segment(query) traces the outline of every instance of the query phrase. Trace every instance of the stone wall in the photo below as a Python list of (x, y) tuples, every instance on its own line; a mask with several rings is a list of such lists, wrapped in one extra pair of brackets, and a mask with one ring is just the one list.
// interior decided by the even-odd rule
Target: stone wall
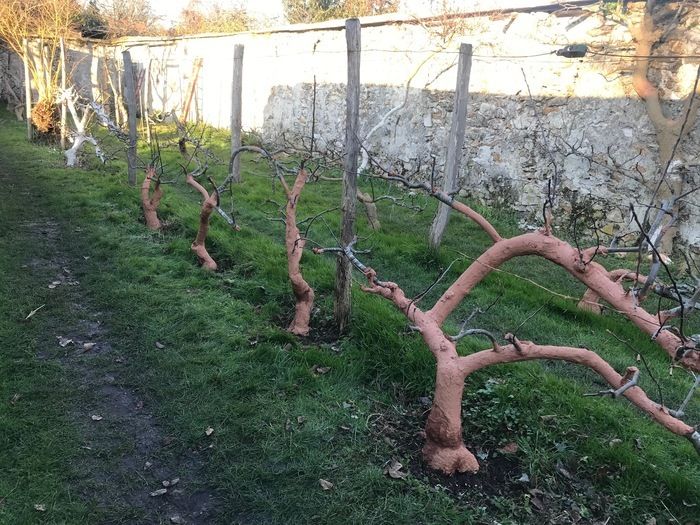
[[(634, 46), (628, 29), (611, 13), (600, 13), (595, 2), (573, 2), (580, 6), (567, 9), (527, 2), (527, 8), (511, 9), (501, 0), (502, 10), (460, 18), (406, 19), (395, 15), (362, 20), (361, 125), (364, 134), (407, 95), (406, 106), (366, 143), (370, 151), (383, 162), (411, 170), (428, 167), (434, 154), (440, 169), (444, 163), (446, 138), (450, 127), (459, 43), (470, 42), (474, 47), (467, 129), (460, 183), (463, 195), (514, 208), (533, 221), (539, 215), (547, 182), (556, 172), (561, 179), (559, 207), (568, 211), (595, 211), (601, 224), (623, 221), (629, 204), (639, 205), (649, 200), (649, 192), (639, 178), (653, 179), (658, 167), (656, 135), (644, 107), (631, 86), (630, 75)], [(121, 51), (128, 47), (138, 68), (152, 67), (150, 110), (163, 113), (180, 110), (195, 58), (204, 58), (193, 109), (200, 119), (216, 127), (229, 127), (233, 46), (244, 43), (243, 128), (259, 130), (268, 142), (310, 135), (313, 80), (317, 82), (316, 143), (341, 150), (344, 136), (346, 59), (343, 23), (330, 23), (227, 36), (213, 35), (176, 39), (128, 38), (104, 47), (101, 43), (72, 43), (70, 56), (76, 83), (87, 97), (110, 92), (105, 70), (115, 75), (121, 66)], [(691, 90), (699, 59), (653, 61), (652, 74), (672, 115), (681, 111), (680, 100)], [(700, 54), (699, 9), (654, 52), (663, 55)], [(678, 176), (699, 177), (700, 126), (696, 125), (678, 152)], [(693, 195), (680, 233), (687, 242), (700, 247), (700, 215), (694, 212), (700, 200)], [(572, 43), (587, 43), (591, 51), (584, 59), (566, 59), (550, 53)], [(625, 20), (639, 19), (639, 4), (632, 3)]]

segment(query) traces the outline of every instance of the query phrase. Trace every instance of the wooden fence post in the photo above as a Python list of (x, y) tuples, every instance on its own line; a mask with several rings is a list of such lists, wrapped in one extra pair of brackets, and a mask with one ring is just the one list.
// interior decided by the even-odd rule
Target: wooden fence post
[(25, 114), (27, 126), (27, 138), (30, 142), (33, 138), (32, 117), (32, 95), (31, 76), (29, 64), (30, 58), (28, 41), (25, 37), (23, 40), (24, 66), (25, 94)]
[[(340, 240), (342, 247), (348, 246), (355, 238), (355, 222), (357, 191), (357, 170), (360, 147), (359, 130), (360, 65), (361, 51), (361, 27), (358, 18), (346, 20), (345, 27), (347, 48), (348, 74), (346, 100), (346, 127), (344, 173), (342, 189), (342, 201), (341, 205), (342, 217)], [(334, 317), (338, 328), (341, 333), (345, 332), (349, 324), (351, 313), (351, 299), (352, 265), (346, 256), (338, 256), (335, 285)]]
[[(67, 102), (65, 96), (62, 96), (61, 103), (60, 128), (60, 143), (62, 151), (66, 149), (67, 131)], [(59, 43), (60, 47), (61, 89), (64, 95), (67, 88), (66, 55), (64, 38), (62, 36)]]
[(128, 172), (128, 183), (132, 186), (136, 186), (137, 158), (136, 152), (137, 142), (137, 130), (136, 115), (137, 111), (133, 65), (131, 59), (130, 52), (126, 50), (122, 52), (124, 68), (125, 88), (125, 96), (127, 104), (127, 113), (129, 133), (129, 144), (127, 150)]
[(198, 77), (202, 65), (203, 59), (201, 58), (195, 58), (193, 65), (193, 68), (190, 80), (185, 97), (184, 105), (182, 113), (182, 120), (185, 124), (188, 120), (188, 116)]
[(142, 109), (141, 116), (145, 125), (147, 143), (151, 145), (151, 133), (149, 112), (151, 81), (151, 67), (152, 59), (149, 57), (144, 80), (144, 86), (142, 100)]
[[(468, 98), (468, 89), (472, 59), (472, 45), (463, 43), (460, 47), (456, 89), (453, 107), (451, 127), (448, 139), (446, 160), (443, 185), (443, 190), (448, 193), (454, 192), (460, 166), (465, 135)], [(431, 249), (438, 250), (440, 246), (444, 232), (449, 220), (450, 207), (445, 204), (440, 203), (429, 233), (429, 245)]]
[[(233, 76), (232, 85), (231, 118), (231, 156), (235, 150), (241, 146), (242, 106), (242, 83), (243, 65), (244, 45), (238, 43), (234, 48)], [(236, 183), (240, 182), (240, 155), (237, 155), (231, 168), (230, 176), (232, 181)]]

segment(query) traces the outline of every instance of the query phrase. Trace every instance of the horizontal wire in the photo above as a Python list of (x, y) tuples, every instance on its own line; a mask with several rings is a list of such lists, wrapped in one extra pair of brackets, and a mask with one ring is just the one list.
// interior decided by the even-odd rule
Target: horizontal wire
[[(655, 60), (669, 60), (700, 59), (700, 54), (670, 55), (637, 55), (596, 51), (589, 48), (588, 54), (596, 56), (608, 57), (616, 59), (620, 62), (627, 60), (633, 61), (642, 59)], [(420, 54), (427, 54), (431, 53), (440, 54), (452, 54), (457, 55), (461, 52), (456, 50), (412, 49), (393, 49), (367, 48), (360, 51), (363, 52), (379, 53)], [(520, 59), (539, 58), (547, 56), (556, 56), (556, 50), (552, 51), (525, 55), (472, 54), (471, 56), (482, 61), (486, 59), (501, 60)], [(344, 49), (340, 50), (321, 50), (261, 55), (255, 55), (255, 58), (280, 58), (291, 56), (326, 54), (344, 54), (348, 51)], [(579, 60), (584, 57), (578, 57)]]

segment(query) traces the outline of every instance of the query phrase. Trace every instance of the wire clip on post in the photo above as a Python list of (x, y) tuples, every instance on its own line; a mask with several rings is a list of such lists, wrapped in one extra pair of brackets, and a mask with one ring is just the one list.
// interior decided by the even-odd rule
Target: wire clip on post
[(573, 44), (560, 49), (555, 52), (556, 55), (568, 58), (580, 58), (585, 56), (588, 50), (588, 46), (584, 44)]

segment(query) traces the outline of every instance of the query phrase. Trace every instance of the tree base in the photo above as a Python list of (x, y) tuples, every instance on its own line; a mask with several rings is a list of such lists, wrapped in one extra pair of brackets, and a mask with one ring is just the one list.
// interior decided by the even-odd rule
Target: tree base
[(457, 472), (477, 473), (479, 469), (479, 465), (477, 460), (473, 454), (462, 444), (455, 448), (450, 448), (439, 445), (433, 442), (427, 441), (423, 448), (423, 458), (430, 467), (447, 475), (451, 475)]

